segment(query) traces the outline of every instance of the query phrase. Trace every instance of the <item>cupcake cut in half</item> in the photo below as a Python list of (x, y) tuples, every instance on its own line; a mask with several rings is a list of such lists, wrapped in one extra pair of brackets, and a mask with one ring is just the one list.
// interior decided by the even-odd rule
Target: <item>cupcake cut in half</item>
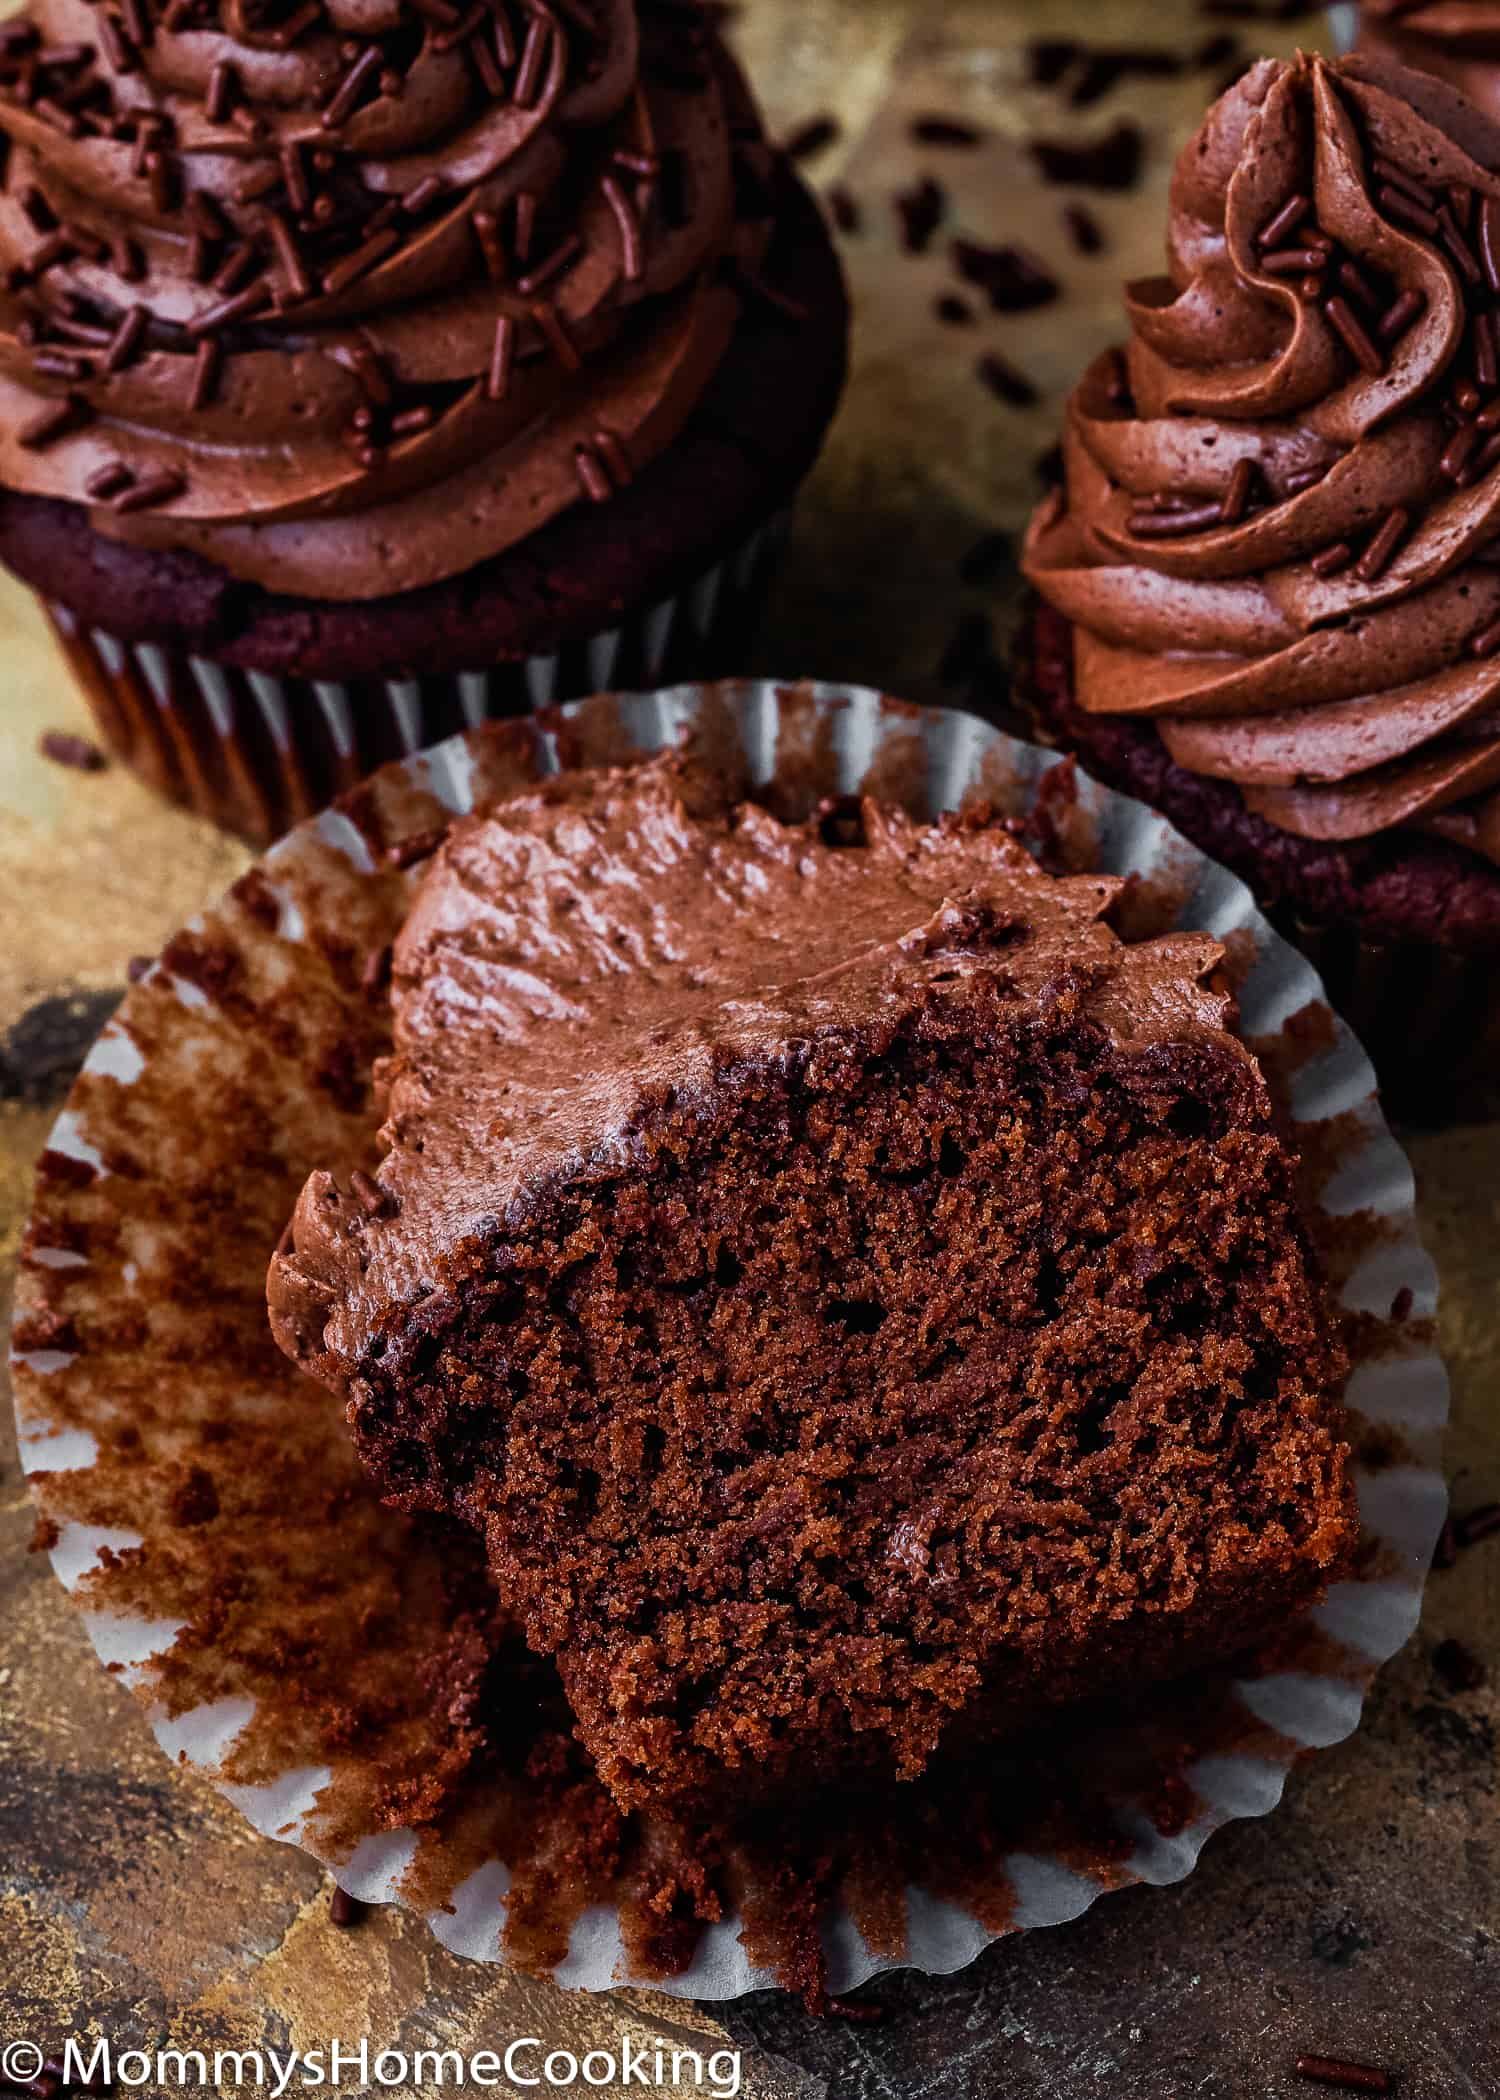
[(1483, 1050), (1500, 1012), (1493, 985), (1500, 944), (1500, 129), (1450, 87), (1383, 61), (1263, 61), (1215, 106), (1175, 169), (1164, 276), (1127, 288), (1130, 341), (1087, 371), (1067, 406), (1064, 487), (1040, 509), (1027, 540), (1024, 566), (1043, 600), (1030, 687), (1045, 727), (1113, 783), (1142, 796), (1243, 877), (1322, 967), (1331, 995), (1394, 1083), (1411, 1064), (1428, 1091), (1447, 1054)]
[(508, 0), (470, 11), (412, 0), (220, 9), (214, 0), (141, 0), (128, 21), (66, 0), (35, 0), (0, 36), (0, 558), (44, 596), (111, 741), (163, 787), (254, 836), (269, 837), (370, 767), (490, 713), (704, 669), (702, 657), (740, 645), (764, 567), (758, 553), (815, 456), (843, 378), (847, 312), (839, 269), (814, 203), (776, 152), (708, 10), (689, 0), (590, 0), (554, 9)]
[(948, 1742), (1018, 1728), (1062, 1703), (1171, 1676), (1259, 1640), (1320, 1594), (1354, 1542), (1340, 1375), (1267, 1086), (1212, 978), (1222, 950), (1192, 933), (1128, 946), (1107, 925), (1113, 879), (1048, 877), (1004, 829), (979, 817), (929, 827), (867, 803), (857, 843), (778, 822), (676, 759), (554, 782), (456, 822), (422, 875), (396, 950), (383, 1160), (353, 1185), (313, 1173), (268, 1276), (272, 1326), (284, 1351), (343, 1397), (363, 1461), (396, 1504), (452, 1511), (483, 1530), (500, 1592), (537, 1650), (555, 1655), (583, 1739), (620, 1804), (748, 1795), (857, 1770), (911, 1778)]

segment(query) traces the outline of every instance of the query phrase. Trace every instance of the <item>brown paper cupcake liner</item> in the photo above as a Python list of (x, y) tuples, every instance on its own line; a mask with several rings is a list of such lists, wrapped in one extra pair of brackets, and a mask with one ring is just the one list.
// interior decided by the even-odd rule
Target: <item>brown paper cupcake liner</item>
[[(1383, 1123), (1370, 1066), (1305, 960), (1273, 933), (1242, 885), (1146, 808), (965, 714), (912, 708), (855, 687), (738, 683), (588, 701), (538, 720), (473, 730), (392, 766), (283, 841), (163, 951), (96, 1044), (44, 1154), (20, 1262), (13, 1367), (21, 1450), (57, 1574), (81, 1608), (98, 1654), (145, 1701), (164, 1751), (203, 1770), (264, 1834), (306, 1846), (359, 1898), (410, 1906), (452, 1950), (600, 1991), (625, 1982), (715, 1999), (779, 1983), (818, 2000), (898, 1965), (949, 1973), (1003, 1934), (1066, 1922), (1111, 1888), (1181, 1879), (1216, 1829), (1273, 1808), (1298, 1760), (1352, 1732), (1377, 1668), (1412, 1634), (1447, 1498), (1437, 1464), (1449, 1396), (1434, 1342), (1436, 1275), (1416, 1236), (1411, 1169)], [(1223, 942), (1246, 1030), (1283, 1102), (1304, 1161), (1303, 1202), (1345, 1325), (1353, 1368), (1347, 1392), (1363, 1536), (1357, 1567), (1263, 1652), (1070, 1717), (1025, 1752), (989, 1749), (906, 1785), (781, 1803), (726, 1839), (656, 1818), (621, 1818), (582, 1759), (553, 1668), (530, 1656), (463, 1567), (464, 1538), (385, 1509), (357, 1468), (339, 1403), (271, 1346), (265, 1323), (265, 1264), (311, 1166), (368, 1157), (380, 1111), (364, 1082), (388, 1027), (369, 966), (398, 931), (436, 826), (561, 767), (675, 747), (685, 735), (744, 768), (759, 795), (785, 816), (863, 790), (930, 817), (975, 799), (1005, 812), (1059, 863), (1120, 874), (1132, 936), (1194, 926)]]
[(83, 691), (104, 744), (157, 792), (257, 844), (267, 844), (353, 786), (375, 768), (490, 719), (521, 716), (594, 693), (710, 676), (729, 670), (757, 623), (791, 525), (788, 511), (778, 514), (682, 590), (558, 651), (457, 674), (353, 682), (295, 679), (211, 661), (156, 643), (129, 643), (88, 625), (60, 602), (41, 601), (57, 641)]

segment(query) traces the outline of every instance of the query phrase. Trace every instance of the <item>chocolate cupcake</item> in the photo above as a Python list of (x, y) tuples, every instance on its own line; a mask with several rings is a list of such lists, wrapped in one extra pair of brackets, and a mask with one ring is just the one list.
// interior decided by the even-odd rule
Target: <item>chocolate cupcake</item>
[(110, 743), (162, 789), (252, 837), (268, 838), (385, 758), (474, 721), (602, 687), (721, 667), (742, 643), (786, 508), (815, 455), (843, 380), (847, 315), (840, 273), (815, 206), (766, 139), (741, 78), (696, 0), (502, 0), (466, 11), (446, 0), (139, 0), (118, 16), (68, 0), (37, 0), (0, 30), (0, 557), (41, 594)]
[(1364, 0), (1358, 11), (1358, 49), (1375, 56), (1392, 59), (1433, 75), (1460, 89), (1492, 115), (1500, 115), (1500, 5), (1494, 0)]
[(1494, 1069), (1500, 1019), (1500, 128), (1449, 86), (1381, 60), (1261, 62), (1216, 105), (1178, 163), (1172, 190), (1168, 276), (1129, 288), (1130, 344), (1091, 367), (1068, 404), (1065, 487), (1045, 501), (1028, 533), (1024, 566), (1040, 594), (1025, 685), (1039, 725), (1106, 779), (1153, 804), (1210, 854), (1230, 865), (1321, 969), (1333, 1000), (1365, 1038), (1386, 1086), (1410, 1112), (1445, 1111)]

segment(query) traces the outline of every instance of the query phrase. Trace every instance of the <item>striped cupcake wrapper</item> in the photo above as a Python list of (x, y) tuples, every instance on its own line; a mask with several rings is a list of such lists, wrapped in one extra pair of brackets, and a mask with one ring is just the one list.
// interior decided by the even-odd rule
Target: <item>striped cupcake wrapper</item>
[(784, 510), (683, 590), (560, 652), (449, 675), (349, 682), (288, 678), (181, 653), (159, 643), (131, 643), (89, 626), (60, 602), (42, 601), (60, 647), (82, 687), (104, 743), (156, 791), (257, 844), (268, 843), (381, 765), (491, 718), (524, 715), (597, 692), (705, 677), (744, 667), (734, 661), (759, 616), (791, 523)]

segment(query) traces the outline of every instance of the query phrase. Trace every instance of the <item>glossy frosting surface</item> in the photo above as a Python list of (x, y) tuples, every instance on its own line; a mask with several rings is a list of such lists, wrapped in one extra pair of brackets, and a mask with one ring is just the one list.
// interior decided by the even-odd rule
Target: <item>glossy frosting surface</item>
[(310, 0), (297, 8), (239, 0), (132, 0), (119, 16), (79, 0), (39, 0), (0, 30), (0, 143), (9, 143), (0, 198), (0, 484), (86, 506), (95, 529), (141, 544), (189, 549), (270, 590), (353, 601), (426, 585), (515, 545), (573, 503), (606, 503), (680, 431), (720, 359), (768, 238), (769, 152), (739, 76), (694, 0)]
[(1088, 1013), (1123, 1047), (1142, 1047), (1207, 1036), (1223, 1044), (1230, 999), (1205, 981), (1223, 954), (1210, 937), (1187, 934), (1126, 946), (1101, 919), (1121, 885), (1111, 877), (1051, 878), (1001, 829), (919, 825), (896, 810), (866, 804), (863, 846), (828, 846), (814, 826), (787, 827), (671, 759), (628, 770), (571, 776), (456, 822), (422, 876), (394, 956), (395, 1053), (380, 1077), (386, 1089), (385, 1157), (363, 1204), (320, 1171), (309, 1179), (268, 1282), (272, 1324), (283, 1347), (332, 1385), (345, 1383), (390, 1315), (443, 1288), (450, 1255), (487, 1231), (521, 1221), (532, 1198), (559, 1177), (619, 1168), (652, 1101), (710, 1099), (739, 1060), (776, 1057), (807, 1036), (904, 1010), (937, 980), (974, 971), (1003, 972), (1021, 1014), (1034, 1013), (1062, 978), (1082, 983)]
[(1065, 490), (1042, 507), (1027, 538), (1026, 567), (1035, 584), (1075, 623), (1076, 693), (1085, 709), (1152, 720), (1175, 761), (1192, 771), (1236, 783), (1250, 808), (1299, 837), (1344, 842), (1420, 826), (1500, 862), (1500, 266), (1500, 128), (1445, 84), (1369, 57), (1330, 61), (1261, 62), (1217, 104), (1179, 160), (1172, 187), (1167, 276), (1128, 288), (1131, 342), (1086, 373), (1067, 409)]

